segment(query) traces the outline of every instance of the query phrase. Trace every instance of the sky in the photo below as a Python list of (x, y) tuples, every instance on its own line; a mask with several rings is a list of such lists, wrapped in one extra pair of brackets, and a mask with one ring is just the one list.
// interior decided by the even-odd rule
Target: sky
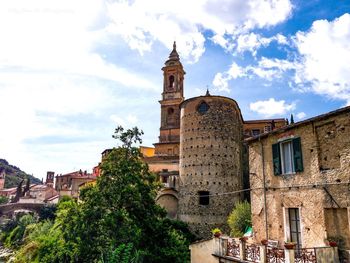
[(143, 145), (150, 146), (158, 140), (160, 121), (160, 104), (162, 85), (162, 69), (175, 41), (186, 73), (184, 87), (185, 98), (204, 95), (208, 86), (211, 94), (230, 97), (237, 101), (245, 120), (269, 118), (289, 118), (292, 113), (296, 122), (349, 105), (350, 104), (350, 0), (198, 0), (194, 1), (142, 0), (123, 1), (81, 0), (1, 0), (0, 8), (0, 156), (25, 171), (39, 178), (46, 177), (46, 170), (62, 174), (81, 169), (89, 171), (100, 162), (102, 150), (120, 145), (111, 137), (118, 124), (128, 128), (136, 126), (144, 131)]

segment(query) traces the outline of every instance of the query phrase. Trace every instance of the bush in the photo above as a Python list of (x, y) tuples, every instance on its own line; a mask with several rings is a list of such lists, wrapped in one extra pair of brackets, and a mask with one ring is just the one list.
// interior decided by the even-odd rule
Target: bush
[(242, 202), (238, 202), (235, 207), (230, 214), (227, 221), (230, 228), (231, 228), (231, 232), (230, 235), (234, 237), (241, 237), (244, 235), (244, 231), (248, 228), (247, 227), (251, 226), (251, 209), (250, 204), (246, 201)]
[(4, 196), (0, 196), (0, 204), (4, 204), (8, 203), (9, 199), (8, 198)]
[(54, 220), (55, 218), (55, 214), (57, 209), (56, 205), (46, 205), (42, 207), (39, 212), (39, 218), (41, 221), (44, 220)]

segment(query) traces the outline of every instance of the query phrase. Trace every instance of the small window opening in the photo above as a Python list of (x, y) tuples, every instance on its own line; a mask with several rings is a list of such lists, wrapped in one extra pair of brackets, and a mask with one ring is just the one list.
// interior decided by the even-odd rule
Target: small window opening
[(173, 108), (169, 108), (168, 111), (168, 115), (172, 115), (174, 113), (174, 109)]
[(198, 112), (202, 114), (206, 113), (209, 109), (209, 105), (205, 102), (204, 101), (200, 103), (197, 109)]
[(209, 191), (200, 191), (198, 192), (199, 196), (199, 204), (202, 205), (209, 205)]

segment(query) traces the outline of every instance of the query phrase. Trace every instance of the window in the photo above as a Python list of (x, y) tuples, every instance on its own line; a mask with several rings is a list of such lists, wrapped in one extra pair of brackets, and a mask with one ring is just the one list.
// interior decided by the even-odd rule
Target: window
[(174, 109), (172, 108), (168, 108), (168, 115), (172, 115), (174, 113)]
[(173, 75), (170, 75), (169, 78), (169, 87), (173, 88), (174, 87), (174, 83), (175, 79)]
[(264, 133), (272, 131), (271, 130), (271, 126), (270, 125), (266, 125), (265, 127), (264, 125)]
[(260, 130), (258, 129), (252, 129), (252, 136), (258, 136), (260, 134)]
[(199, 204), (202, 205), (209, 205), (209, 191), (200, 191), (198, 192), (199, 196)]
[(290, 240), (291, 242), (295, 242), (296, 244), (297, 252), (301, 247), (301, 233), (300, 220), (299, 209), (297, 208), (288, 208), (289, 223), (290, 235)]
[(209, 105), (205, 102), (204, 101), (200, 103), (197, 109), (198, 112), (202, 114), (206, 113), (209, 109)]
[(302, 172), (303, 170), (302, 154), (301, 147), (301, 142), (300, 138), (295, 138), (277, 143), (272, 145), (273, 165), (274, 175), (287, 174), (292, 174), (296, 172)]

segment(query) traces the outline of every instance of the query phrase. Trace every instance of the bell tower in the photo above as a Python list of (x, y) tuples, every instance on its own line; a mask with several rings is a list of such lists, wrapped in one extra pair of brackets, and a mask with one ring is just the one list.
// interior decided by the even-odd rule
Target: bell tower
[(174, 42), (173, 47), (168, 59), (165, 63), (165, 65), (162, 69), (163, 73), (163, 87), (162, 98), (159, 102), (161, 105), (161, 120), (159, 142), (154, 144), (155, 146), (155, 154), (159, 156), (179, 156), (180, 127), (180, 110), (179, 105), (184, 100), (183, 93), (183, 85), (185, 72), (176, 49), (176, 42)]

